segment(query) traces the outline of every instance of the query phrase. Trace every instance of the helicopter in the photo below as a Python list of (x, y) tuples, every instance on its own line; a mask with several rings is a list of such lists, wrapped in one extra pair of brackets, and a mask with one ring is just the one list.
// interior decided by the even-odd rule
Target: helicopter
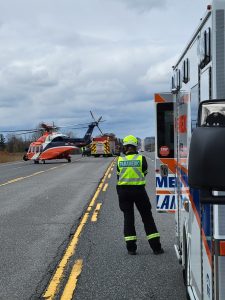
[[(101, 116), (97, 121), (94, 117), (92, 112), (90, 111), (91, 115), (94, 120), (93, 122), (87, 123), (88, 125), (84, 127), (79, 127), (63, 126), (57, 127), (53, 125), (48, 125), (44, 123), (41, 124), (41, 128), (33, 130), (25, 130), (24, 129), (25, 133), (36, 132), (39, 130), (43, 131), (43, 135), (36, 140), (37, 141), (32, 142), (23, 157), (24, 161), (32, 160), (36, 165), (40, 162), (45, 163), (46, 160), (61, 159), (66, 159), (70, 164), (71, 160), (71, 153), (74, 149), (78, 149), (87, 146), (92, 142), (91, 137), (94, 129), (96, 126), (103, 135), (98, 123), (103, 121)], [(73, 129), (88, 128), (83, 138), (72, 138), (65, 134), (58, 132), (58, 128), (69, 128)], [(79, 125), (86, 125), (84, 124), (76, 124)], [(14, 130), (10, 132), (15, 132)]]

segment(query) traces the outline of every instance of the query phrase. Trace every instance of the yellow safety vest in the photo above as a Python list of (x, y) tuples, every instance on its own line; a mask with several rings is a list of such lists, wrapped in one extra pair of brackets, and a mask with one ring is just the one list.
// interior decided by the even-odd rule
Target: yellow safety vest
[(136, 154), (132, 154), (124, 157), (119, 156), (118, 161), (118, 166), (119, 172), (117, 172), (118, 177), (119, 175), (118, 185), (145, 185), (146, 182), (144, 174), (142, 170), (142, 155)]

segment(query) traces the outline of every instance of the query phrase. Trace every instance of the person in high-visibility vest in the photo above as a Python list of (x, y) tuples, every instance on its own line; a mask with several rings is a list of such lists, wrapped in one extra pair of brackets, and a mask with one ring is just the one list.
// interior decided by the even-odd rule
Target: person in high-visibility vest
[(118, 158), (117, 171), (117, 190), (119, 201), (119, 206), (124, 215), (124, 236), (128, 253), (132, 255), (136, 255), (137, 245), (136, 243), (137, 239), (135, 228), (134, 205), (135, 204), (140, 214), (143, 221), (147, 239), (155, 255), (165, 253), (160, 242), (160, 235), (157, 229), (152, 215), (150, 202), (145, 187), (146, 182), (145, 177), (147, 173), (148, 164), (145, 157), (139, 154), (137, 151), (138, 142), (136, 137), (129, 135), (123, 139), (124, 152), (125, 156), (121, 156)]
[(85, 156), (85, 147), (83, 147), (81, 148), (82, 156)]

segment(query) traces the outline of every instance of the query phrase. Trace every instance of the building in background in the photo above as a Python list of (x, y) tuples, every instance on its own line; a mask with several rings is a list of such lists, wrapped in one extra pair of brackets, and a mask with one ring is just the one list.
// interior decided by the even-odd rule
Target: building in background
[(145, 151), (147, 151), (154, 152), (155, 150), (155, 137), (147, 137), (144, 139)]

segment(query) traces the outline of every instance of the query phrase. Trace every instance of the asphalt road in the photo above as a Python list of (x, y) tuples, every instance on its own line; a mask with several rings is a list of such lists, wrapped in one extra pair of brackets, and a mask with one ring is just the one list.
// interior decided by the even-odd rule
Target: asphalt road
[[(124, 299), (185, 300), (185, 291), (182, 278), (182, 269), (177, 260), (173, 246), (175, 241), (174, 227), (174, 216), (155, 213), (154, 196), (155, 190), (153, 154), (145, 153), (149, 166), (147, 190), (152, 202), (154, 217), (160, 233), (165, 254), (157, 256), (153, 254), (146, 240), (142, 222), (137, 212), (136, 217), (136, 226), (138, 238), (138, 256), (128, 256), (123, 239), (123, 216), (119, 209), (116, 191), (116, 166), (109, 170), (110, 178), (106, 175), (102, 191), (94, 197), (95, 203), (93, 207), (88, 206), (104, 173), (113, 158), (83, 158), (76, 156), (71, 164), (62, 161), (36, 165), (29, 163), (17, 163), (0, 165), (0, 231), (1, 245), (0, 258), (1, 262), (0, 271), (0, 300), (14, 300), (43, 299), (52, 277), (68, 246), (82, 223), (82, 228), (74, 254), (69, 259), (58, 287), (54, 300), (97, 300)], [(80, 274), (72, 273), (77, 262), (82, 262)], [(72, 277), (72, 283), (69, 287), (70, 297), (64, 296), (66, 288), (69, 282)], [(93, 220), (93, 213), (96, 205), (100, 205), (96, 215), (96, 221)], [(85, 222), (81, 221), (81, 217), (88, 211), (88, 217)]]
[(150, 299), (159, 300), (186, 300), (181, 267), (179, 264), (174, 251), (175, 235), (174, 215), (168, 214), (159, 214), (155, 212), (155, 188), (153, 155), (149, 153), (145, 153), (149, 166), (150, 173), (147, 178), (147, 190), (150, 197), (153, 208), (153, 214), (161, 236), (161, 241), (166, 254), (155, 256), (152, 252), (146, 240), (144, 229), (140, 216), (136, 212), (136, 225), (138, 240), (138, 255), (134, 256), (128, 255), (125, 246), (123, 236), (123, 216), (119, 209), (117, 196), (115, 188), (116, 182), (116, 168), (115, 166), (111, 178), (107, 180), (108, 186), (107, 192), (102, 192), (98, 200), (102, 204), (97, 222), (89, 222), (80, 240), (75, 259), (83, 259), (83, 266), (73, 298), (75, 300), (91, 299), (96, 300), (123, 300), (121, 299), (134, 300)]
[(0, 260), (0, 300), (9, 300), (40, 299), (40, 295), (48, 282), (58, 262), (61, 257), (71, 235), (79, 223), (79, 219), (97, 187), (99, 182), (112, 158), (82, 158), (79, 156), (75, 156), (70, 164), (63, 161), (53, 161), (47, 164), (41, 164), (37, 165), (30, 162), (21, 162), (0, 165), (0, 239), (1, 243)]

